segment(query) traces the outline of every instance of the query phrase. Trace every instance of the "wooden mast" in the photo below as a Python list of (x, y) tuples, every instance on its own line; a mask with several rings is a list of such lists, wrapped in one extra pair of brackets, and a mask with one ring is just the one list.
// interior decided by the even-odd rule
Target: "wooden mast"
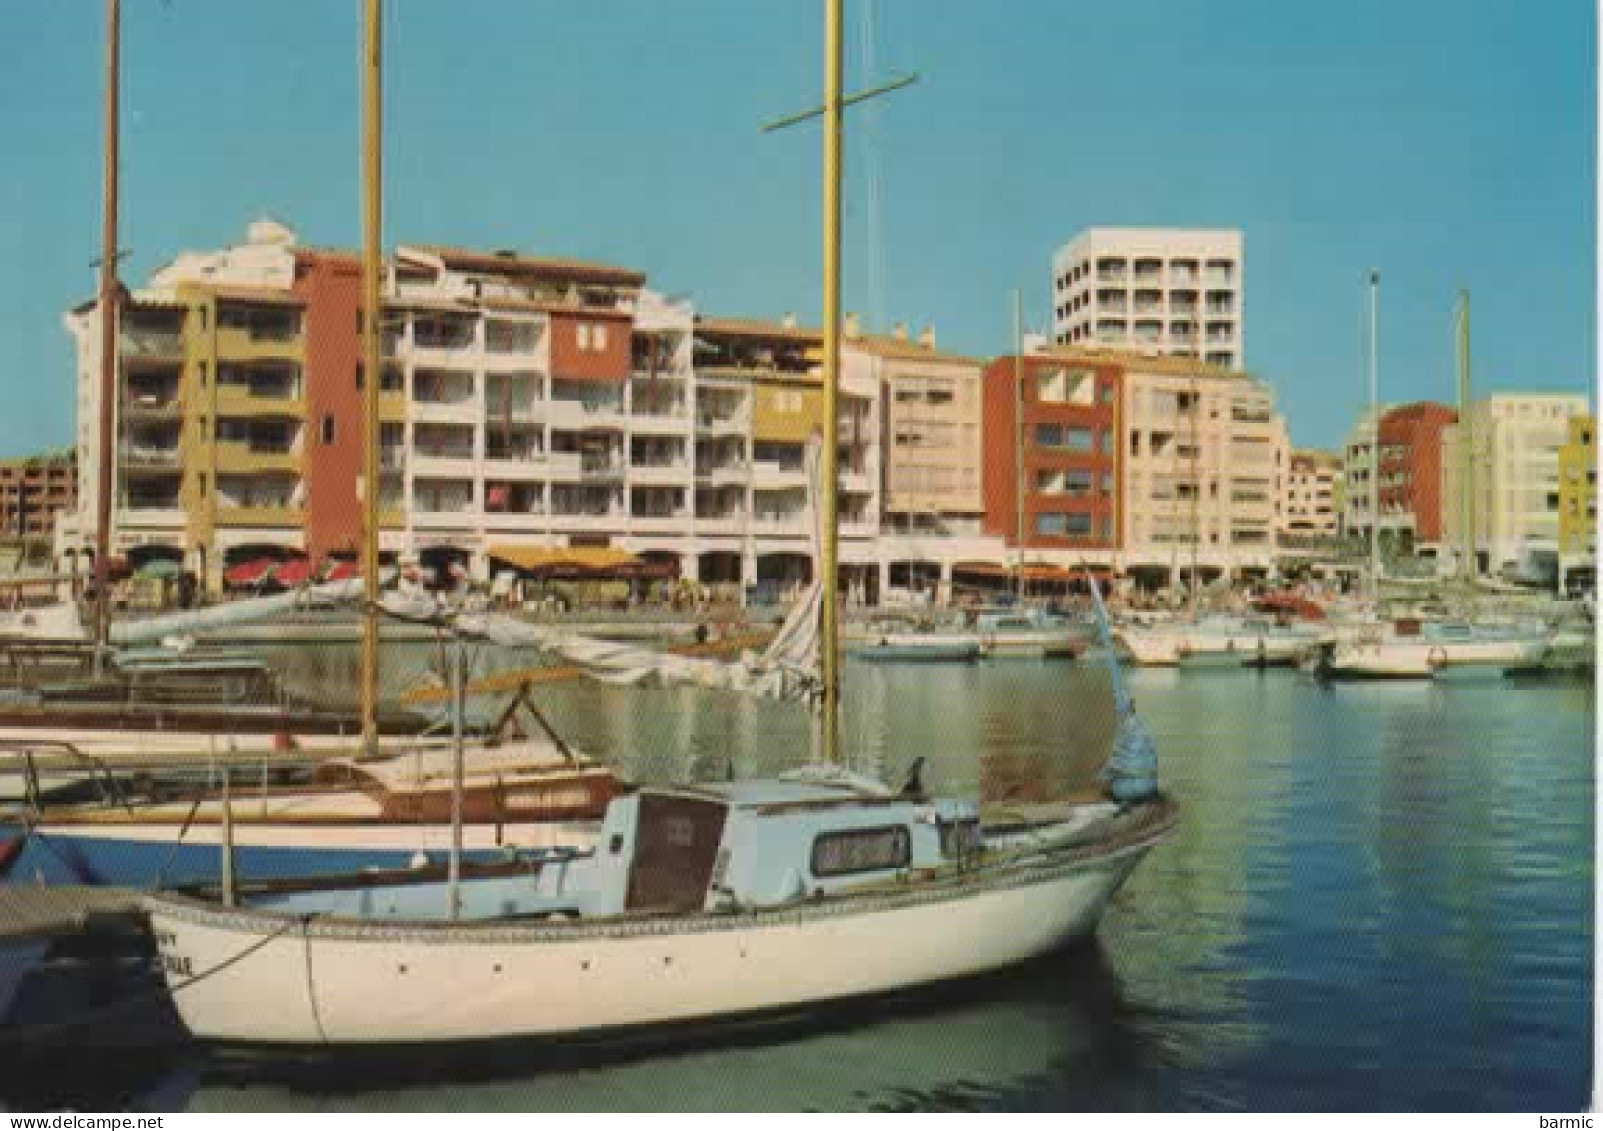
[(363, 229), (362, 330), (364, 437), (362, 489), (362, 572), (364, 584), (361, 689), (363, 751), (370, 755), (377, 753), (378, 669), (379, 626), (377, 608), (380, 595), (378, 542), (381, 358), (382, 180), (382, 0), (365, 0), (365, 42), (363, 56)]
[(822, 586), (821, 633), (822, 715), (822, 756), (825, 763), (838, 763), (840, 672), (838, 586), (838, 394), (840, 351), (841, 285), (841, 219), (843, 44), (843, 0), (825, 0), (825, 69), (823, 170), (824, 206), (823, 380), (822, 399), (823, 424), (820, 579)]
[(107, 55), (106, 59), (103, 226), (102, 253), (99, 266), (100, 373), (94, 577), (95, 593), (93, 624), (95, 675), (105, 673), (109, 638), (109, 587), (116, 425), (115, 403), (118, 387), (118, 284), (117, 280), (119, 177), (120, 0), (107, 0)]

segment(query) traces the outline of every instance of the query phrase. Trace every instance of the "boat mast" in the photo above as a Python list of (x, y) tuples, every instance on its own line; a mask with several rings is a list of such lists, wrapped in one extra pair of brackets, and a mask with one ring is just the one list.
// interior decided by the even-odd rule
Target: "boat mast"
[(1200, 548), (1200, 481), (1198, 417), (1200, 413), (1200, 395), (1196, 370), (1193, 364), (1190, 383), (1189, 416), (1190, 420), (1189, 437), (1189, 475), (1191, 490), (1191, 559), (1188, 592), (1189, 615), (1192, 622), (1196, 622), (1200, 592), (1199, 558)]
[(104, 674), (108, 657), (110, 560), (116, 425), (115, 401), (117, 394), (119, 361), (117, 260), (118, 256), (120, 34), (120, 0), (107, 0), (107, 43), (105, 100), (103, 231), (98, 300), (101, 337), (94, 576), (95, 600), (93, 619), (93, 663), (96, 676)]
[(1371, 270), (1369, 281), (1370, 296), (1368, 350), (1371, 454), (1370, 463), (1370, 501), (1371, 519), (1369, 567), (1372, 596), (1378, 604), (1380, 593), (1380, 549), (1379, 544), (1380, 524), (1380, 415), (1378, 395), (1378, 302), (1379, 272)]
[(1016, 529), (1018, 548), (1015, 588), (1017, 598), (1022, 602), (1024, 597), (1026, 520), (1025, 505), (1025, 447), (1026, 429), (1024, 417), (1025, 400), (1024, 391), (1022, 308), (1021, 292), (1015, 288), (1013, 295), (1015, 365), (1014, 370), (1016, 430), (1015, 442), (1016, 454), (1016, 496), (1017, 502)]
[(1460, 504), (1462, 517), (1461, 532), (1460, 569), (1464, 582), (1471, 587), (1475, 584), (1478, 572), (1475, 519), (1475, 430), (1471, 400), (1470, 349), (1470, 298), (1467, 289), (1460, 292), (1457, 325), (1457, 344), (1461, 478)]
[(823, 171), (824, 201), (823, 387), (822, 392), (823, 446), (821, 467), (822, 489), (822, 538), (820, 567), (822, 574), (822, 753), (825, 763), (838, 764), (840, 668), (838, 610), (838, 392), (840, 349), (841, 281), (841, 190), (842, 172), (843, 0), (825, 0), (825, 66)]
[(380, 353), (382, 244), (382, 0), (365, 0), (365, 47), (363, 57), (363, 212), (362, 349), (364, 380), (364, 439), (362, 493), (362, 572), (364, 583), (361, 690), (363, 750), (369, 756), (377, 753), (379, 602), (378, 522), (381, 360)]

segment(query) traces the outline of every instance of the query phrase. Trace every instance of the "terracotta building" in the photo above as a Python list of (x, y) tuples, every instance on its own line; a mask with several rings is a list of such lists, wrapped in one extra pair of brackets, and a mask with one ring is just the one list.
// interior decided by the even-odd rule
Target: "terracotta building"
[(1449, 406), (1433, 402), (1418, 402), (1391, 408), (1381, 414), (1379, 485), (1380, 522), (1382, 529), (1411, 528), (1414, 544), (1436, 544), (1444, 538), (1444, 518), (1442, 492), (1443, 466), (1443, 430), (1457, 422), (1457, 412)]

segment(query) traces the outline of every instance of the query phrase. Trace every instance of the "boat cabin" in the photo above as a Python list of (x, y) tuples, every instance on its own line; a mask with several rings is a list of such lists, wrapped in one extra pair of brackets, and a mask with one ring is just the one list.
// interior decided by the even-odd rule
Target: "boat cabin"
[[(622, 916), (730, 912), (773, 907), (874, 884), (887, 883), (971, 859), (980, 849), (979, 813), (974, 803), (898, 794), (846, 774), (833, 781), (785, 778), (647, 789), (612, 799), (593, 847), (525, 853), (503, 865), (463, 866), (461, 918), (588, 919)], [(439, 919), (448, 913), (448, 887), (438, 862), (392, 873), (363, 873), (334, 882), (274, 883), (244, 894), (244, 901), (260, 909), (399, 919)]]

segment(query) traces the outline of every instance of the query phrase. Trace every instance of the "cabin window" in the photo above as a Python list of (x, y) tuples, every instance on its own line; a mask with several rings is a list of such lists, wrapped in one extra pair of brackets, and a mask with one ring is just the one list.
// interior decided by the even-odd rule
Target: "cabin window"
[(910, 835), (906, 826), (896, 825), (826, 833), (814, 838), (811, 859), (811, 870), (814, 876), (826, 877), (907, 867), (911, 859)]
[(940, 835), (942, 855), (949, 859), (965, 858), (974, 854), (982, 844), (978, 820), (966, 819), (950, 822), (940, 822), (938, 826)]

